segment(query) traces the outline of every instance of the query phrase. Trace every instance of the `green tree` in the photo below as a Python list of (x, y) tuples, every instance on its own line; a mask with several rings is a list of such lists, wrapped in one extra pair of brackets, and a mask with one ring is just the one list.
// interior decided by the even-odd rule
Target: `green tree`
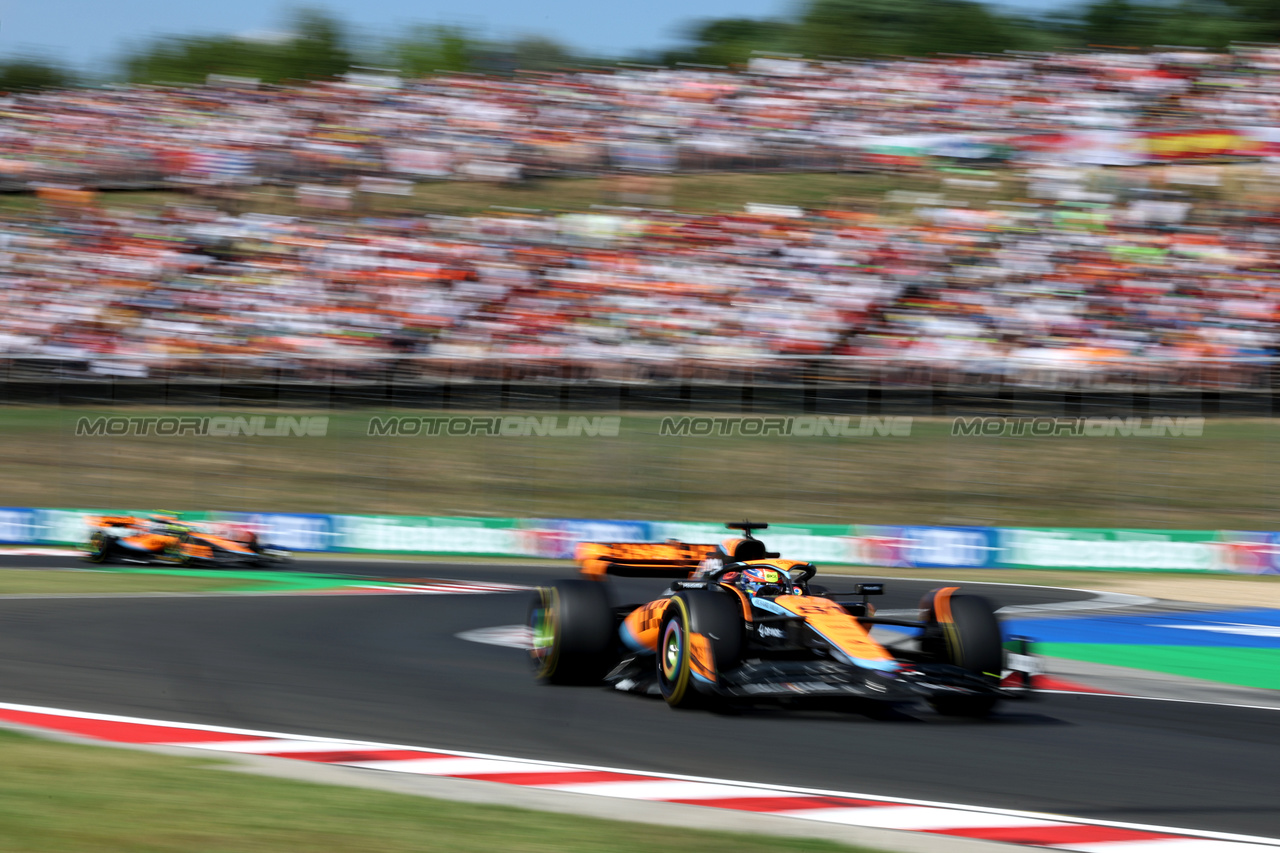
[(1280, 0), (1225, 0), (1224, 4), (1238, 20), (1247, 33), (1245, 40), (1251, 40), (1275, 42), (1280, 41)]
[(812, 0), (802, 14), (795, 32), (796, 50), (809, 55), (852, 56), (874, 54), (899, 54), (908, 52), (912, 36), (922, 21), (922, 0)]
[(387, 48), (389, 62), (406, 76), (417, 77), (429, 75), (438, 70), (447, 71), (469, 71), (476, 57), (481, 51), (479, 42), (462, 28), (439, 25), (416, 25), (403, 37), (392, 41)]
[(1235, 41), (1252, 39), (1256, 33), (1255, 27), (1239, 9), (1218, 0), (1181, 0), (1177, 2), (1144, 2), (1140, 0), (1096, 0), (1044, 25), (1072, 33), (1080, 44), (1134, 47), (1146, 47), (1159, 44), (1172, 44), (1220, 49)]
[(1079, 21), (1080, 38), (1087, 44), (1122, 46), (1134, 46), (1151, 43), (1151, 38), (1158, 24), (1155, 7), (1149, 4), (1127, 0), (1097, 0), (1083, 8)]
[(1154, 37), (1148, 44), (1172, 44), (1221, 49), (1236, 41), (1252, 40), (1259, 36), (1256, 26), (1245, 20), (1235, 8), (1217, 0), (1183, 0), (1173, 5), (1161, 5)]
[(275, 79), (309, 79), (313, 80), (334, 78), (346, 72), (352, 64), (353, 58), (343, 24), (324, 11), (304, 8), (294, 12), (289, 30), (294, 35), (277, 50), (272, 52), (277, 64)]
[(123, 65), (127, 77), (131, 82), (193, 84), (203, 82), (210, 73), (270, 79), (275, 79), (271, 53), (275, 46), (231, 37), (169, 37), (154, 41), (148, 46), (125, 57)]
[(786, 47), (791, 25), (783, 22), (763, 19), (740, 18), (709, 19), (696, 24), (688, 31), (692, 46), (680, 54), (680, 60), (705, 64), (732, 66), (746, 63), (755, 52), (781, 51)]
[(15, 59), (0, 63), (0, 91), (8, 92), (43, 89), (64, 88), (74, 85), (76, 80), (73, 74), (58, 65), (34, 59)]
[(960, 53), (973, 52), (998, 52), (1006, 49), (1022, 47), (1024, 43), (1012, 22), (982, 4), (963, 0), (935, 0), (922, 11), (924, 19), (910, 41), (911, 53), (924, 54), (950, 52)]
[(328, 79), (344, 73), (353, 62), (343, 25), (325, 12), (303, 9), (294, 13), (285, 34), (278, 41), (229, 36), (164, 37), (125, 57), (123, 65), (128, 79), (135, 82), (200, 83), (210, 74), (223, 74), (256, 78), (269, 82), (298, 79)]
[(573, 64), (574, 58), (571, 52), (562, 44), (552, 39), (542, 36), (533, 35), (520, 38), (511, 43), (509, 48), (515, 68), (523, 70), (552, 70)]
[(985, 52), (1024, 47), (1027, 41), (1023, 34), (1026, 24), (972, 0), (812, 0), (802, 13), (794, 30), (793, 49), (808, 55), (851, 56), (885, 54), (925, 55), (937, 52)]

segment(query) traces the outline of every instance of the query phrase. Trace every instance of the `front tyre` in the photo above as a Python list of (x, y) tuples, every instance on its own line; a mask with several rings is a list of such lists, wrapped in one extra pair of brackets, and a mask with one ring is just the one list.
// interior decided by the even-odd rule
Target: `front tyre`
[[(666, 702), (673, 708), (708, 707), (716, 704), (712, 679), (740, 662), (743, 642), (743, 619), (739, 603), (727, 595), (709, 590), (690, 590), (672, 596), (661, 620), (656, 660), (656, 676), (660, 691)], [(696, 683), (699, 679), (707, 686), (706, 692), (700, 692)]]
[[(1001, 629), (993, 607), (985, 597), (969, 595), (951, 595), (947, 612), (936, 613), (941, 634), (938, 646), (940, 659), (944, 662), (960, 667), (990, 682), (993, 687), (999, 683), (1004, 661), (1003, 640)], [(938, 713), (949, 716), (978, 717), (988, 715), (999, 699), (993, 695), (970, 695), (936, 697), (931, 703)]]
[(538, 679), (554, 684), (598, 684), (618, 660), (618, 642), (615, 620), (605, 585), (600, 582), (574, 579), (558, 581), (549, 588), (539, 588), (529, 610), (528, 625), (531, 637), (531, 656)]

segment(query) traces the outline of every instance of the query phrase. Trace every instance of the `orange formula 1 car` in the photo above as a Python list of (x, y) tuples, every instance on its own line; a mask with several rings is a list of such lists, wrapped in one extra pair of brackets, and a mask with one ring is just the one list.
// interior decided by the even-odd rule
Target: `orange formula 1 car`
[(96, 516), (90, 519), (91, 534), (85, 548), (87, 560), (98, 563), (137, 563), (195, 567), (268, 566), (287, 561), (287, 552), (263, 546), (255, 534), (250, 533), (240, 538), (218, 535), (193, 525), (180, 522), (175, 516), (160, 515), (148, 517), (118, 516)]
[[(553, 684), (607, 683), (620, 690), (660, 695), (673, 707), (784, 699), (845, 699), (877, 707), (926, 701), (944, 715), (977, 716), (988, 714), (1000, 699), (1025, 695), (1034, 663), (1027, 655), (1007, 655), (1019, 668), (1018, 687), (1006, 687), (1006, 654), (1000, 625), (988, 600), (950, 587), (935, 589), (922, 599), (917, 619), (877, 617), (867, 597), (883, 593), (883, 584), (858, 583), (851, 593), (828, 593), (808, 586), (817, 569), (810, 563), (781, 559), (751, 534), (767, 524), (727, 524), (745, 535), (713, 545), (622, 543), (584, 543), (577, 549), (583, 576), (540, 589), (530, 610), (531, 652), (538, 677)], [(607, 576), (675, 577), (664, 596), (644, 604), (614, 605)], [(873, 638), (870, 629), (877, 624), (915, 630), (915, 640), (890, 648)]]

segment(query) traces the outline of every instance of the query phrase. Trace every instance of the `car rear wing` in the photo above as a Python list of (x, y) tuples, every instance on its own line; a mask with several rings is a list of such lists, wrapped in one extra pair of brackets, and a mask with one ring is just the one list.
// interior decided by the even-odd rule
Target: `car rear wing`
[(711, 544), (691, 544), (675, 541), (662, 543), (581, 543), (576, 547), (575, 558), (580, 564), (582, 574), (590, 578), (601, 579), (608, 575), (627, 577), (688, 578), (696, 571), (705, 559), (715, 552), (716, 546)]

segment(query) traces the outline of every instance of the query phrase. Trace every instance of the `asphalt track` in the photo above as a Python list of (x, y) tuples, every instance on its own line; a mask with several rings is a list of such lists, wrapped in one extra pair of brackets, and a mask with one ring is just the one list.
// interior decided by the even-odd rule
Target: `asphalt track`
[[(521, 651), (458, 640), (458, 632), (521, 622), (528, 602), (526, 595), (129, 598), (0, 601), (0, 697), (3, 701), (212, 724), (394, 742), (577, 763), (1067, 814), (1081, 817), (1280, 837), (1274, 769), (1280, 765), (1280, 711), (1081, 695), (1049, 695), (1034, 703), (1009, 703), (990, 721), (948, 720), (926, 712), (896, 720), (873, 720), (857, 714), (762, 708), (731, 716), (671, 711), (661, 702), (595, 688), (561, 688), (535, 684)], [(319, 561), (300, 565), (308, 570), (382, 577), (442, 577), (536, 585), (570, 571), (546, 567)], [(1002, 605), (1043, 603), (1088, 597), (1081, 593), (966, 583)], [(881, 604), (887, 608), (910, 607), (933, 582), (893, 580)], [(74, 565), (63, 558), (2, 558), (0, 565)], [(620, 587), (638, 600), (662, 585), (628, 580)], [(853, 579), (830, 578), (829, 587), (847, 590)]]

